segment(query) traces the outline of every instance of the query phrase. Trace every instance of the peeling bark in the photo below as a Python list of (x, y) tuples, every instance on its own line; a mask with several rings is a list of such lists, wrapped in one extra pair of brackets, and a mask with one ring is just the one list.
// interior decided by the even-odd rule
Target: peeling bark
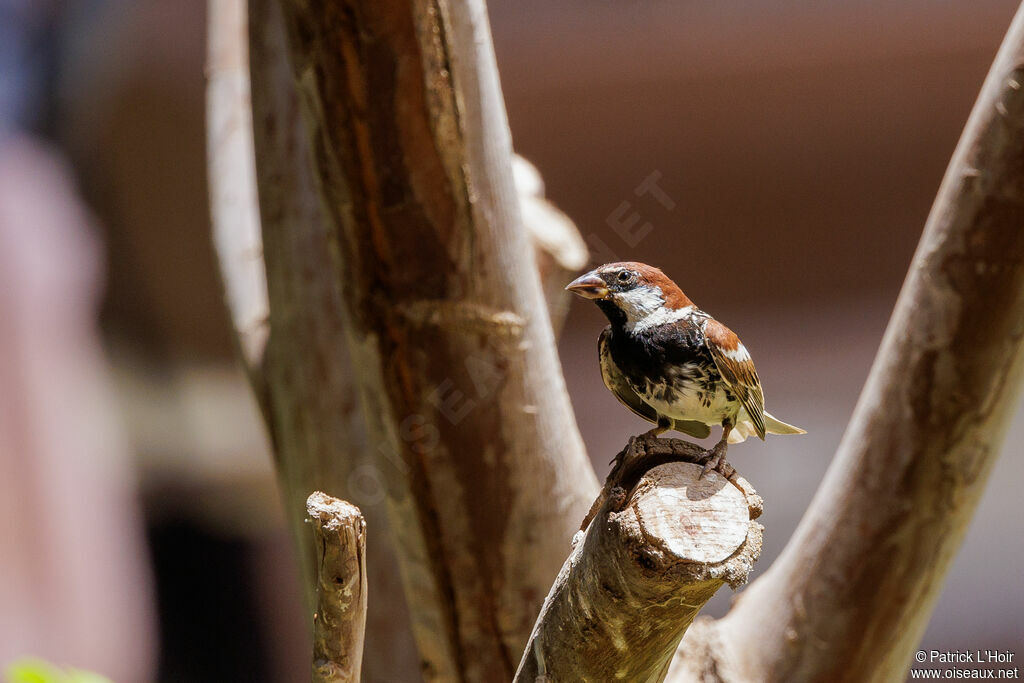
[(725, 582), (735, 587), (744, 583), (761, 550), (762, 526), (753, 520), (761, 514), (761, 499), (746, 482), (733, 474), (729, 480), (714, 470), (701, 480), (703, 449), (684, 440), (633, 440), (620, 457), (598, 502), (600, 506), (585, 529), (574, 540), (574, 546), (544, 604), (516, 676), (516, 681), (661, 681), (682, 636), (701, 608)]
[[(249, 115), (244, 33), (246, 24), (242, 0), (222, 0), (210, 3), (210, 116), (211, 194), (216, 238), (229, 302), (244, 360), (270, 430), (290, 523), (297, 536), (306, 576), (312, 578), (312, 549), (303, 504), (309, 491), (322, 487), (363, 503), (371, 527), (384, 528), (382, 503), (390, 469), (405, 469), (399, 458), (374, 458), (366, 442), (347, 352), (335, 252), (317, 192), (310, 143), (304, 131), (284, 38), (280, 8), (273, 0), (250, 0), (250, 42), (253, 116)], [(548, 311), (555, 326), (560, 326), (567, 308), (563, 283), (569, 273), (585, 264), (586, 251), (575, 225), (543, 198), (543, 183), (529, 162), (518, 160), (517, 190), (544, 285)], [(405, 603), (396, 572), (391, 536), (381, 533), (367, 551), (376, 594), (370, 606), (366, 675), (369, 680), (408, 679), (417, 668), (409, 639)], [(419, 324), (475, 325), (482, 311), (460, 306), (411, 306), (406, 313)], [(253, 129), (260, 210), (256, 214), (252, 143), (245, 134)], [(311, 598), (312, 582), (306, 581), (307, 596)]]
[(360, 677), (367, 607), (366, 523), (358, 507), (316, 491), (307, 499), (307, 512), (311, 523), (316, 550), (317, 597), (313, 625), (313, 683), (359, 683)]
[[(766, 575), (753, 584), (726, 618), (685, 640), (681, 659), (699, 659), (680, 667), (679, 680), (691, 680), (691, 672), (715, 670), (714, 681), (902, 681), (950, 565), (986, 483), (1020, 393), (1024, 363), (1024, 92), (1024, 7), (1017, 14), (978, 99), (944, 179), (867, 384), (832, 466), (791, 542)], [(700, 651), (714, 658), (713, 664), (699, 661)]]

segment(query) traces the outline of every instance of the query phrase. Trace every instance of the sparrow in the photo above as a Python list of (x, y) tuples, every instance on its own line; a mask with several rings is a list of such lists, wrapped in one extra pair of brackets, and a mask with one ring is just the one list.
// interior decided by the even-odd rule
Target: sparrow
[(703, 439), (710, 435), (712, 426), (722, 426), (721, 440), (707, 451), (702, 477), (713, 469), (725, 472), (727, 444), (741, 442), (754, 433), (763, 440), (766, 434), (802, 434), (806, 431), (781, 421), (765, 411), (763, 391), (752, 358), (735, 333), (698, 307), (659, 269), (639, 262), (620, 262), (603, 265), (572, 281), (565, 289), (597, 304), (611, 324), (602, 331), (598, 344), (601, 375), (605, 385), (631, 411), (657, 426), (642, 436), (655, 437), (670, 429)]

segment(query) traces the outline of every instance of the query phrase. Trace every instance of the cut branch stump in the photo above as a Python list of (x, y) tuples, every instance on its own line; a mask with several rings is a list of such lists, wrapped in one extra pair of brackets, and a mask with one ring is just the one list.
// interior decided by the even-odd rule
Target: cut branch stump
[(367, 610), (366, 523), (358, 507), (315, 491), (307, 500), (307, 512), (312, 525), (317, 557), (317, 600), (313, 623), (313, 652), (312, 679), (314, 683), (359, 683)]
[(715, 470), (701, 478), (704, 449), (679, 439), (631, 439), (605, 484), (545, 602), (518, 670), (515, 681), (608, 680), (661, 681), (683, 634), (701, 608), (723, 584), (744, 584), (761, 550), (762, 526), (754, 520), (761, 514), (762, 501), (747, 482), (733, 472), (728, 478)]

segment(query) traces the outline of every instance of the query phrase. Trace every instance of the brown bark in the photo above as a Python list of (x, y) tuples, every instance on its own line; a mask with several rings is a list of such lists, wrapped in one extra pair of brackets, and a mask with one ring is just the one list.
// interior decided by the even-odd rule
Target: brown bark
[(998, 453), (1021, 388), (1024, 353), (1024, 95), (1024, 7), (1017, 14), (978, 99), (944, 179), (877, 358), (846, 435), (822, 485), (792, 540), (767, 574), (752, 585), (725, 619), (693, 633), (683, 644), (679, 680), (691, 680), (694, 673), (715, 670), (714, 681), (887, 681), (902, 680)]
[[(252, 0), (248, 57), (245, 50), (245, 9), (241, 0), (211, 2), (209, 86), (210, 153), (215, 234), (231, 310), (245, 362), (271, 432), (288, 517), (297, 536), (306, 577), (312, 577), (312, 548), (303, 504), (309, 491), (323, 487), (361, 503), (371, 528), (383, 529), (386, 523), (382, 504), (390, 460), (377, 461), (367, 447), (345, 345), (335, 260), (315, 184), (311, 149), (302, 121), (284, 38), (280, 8), (273, 0)], [(368, 550), (368, 565), (374, 577), (375, 599), (370, 603), (365, 674), (367, 680), (409, 679), (418, 670), (390, 534), (378, 533)], [(561, 289), (567, 273), (585, 263), (586, 251), (573, 223), (543, 199), (543, 185), (534, 169), (522, 160), (518, 197), (529, 219), (528, 226), (544, 281), (552, 324), (559, 325), (566, 311), (566, 293)], [(253, 129), (260, 214), (249, 205), (256, 201), (252, 165), (253, 149), (245, 134)], [(247, 56), (251, 73), (253, 115), (249, 116)]]
[(307, 499), (307, 511), (311, 524), (316, 552), (317, 597), (313, 623), (313, 683), (359, 683), (360, 677), (367, 607), (368, 579), (366, 564), (366, 523), (358, 507), (316, 491)]
[[(325, 222), (314, 185), (311, 151), (300, 117), (298, 98), (291, 76), (280, 9), (274, 0), (251, 0), (247, 22), (245, 0), (218, 0), (210, 3), (210, 53), (208, 97), (212, 205), (216, 243), (229, 304), (247, 370), (260, 403), (271, 439), (287, 517), (297, 541), (308, 605), (314, 604), (315, 546), (306, 517), (306, 498), (313, 490), (329, 490), (361, 504), (369, 526), (381, 530), (367, 550), (368, 571), (374, 576), (375, 598), (368, 607), (365, 680), (404, 680), (415, 676), (420, 666), (407, 623), (407, 613), (382, 503), (384, 481), (377, 464), (370, 459), (347, 356), (337, 286), (334, 282)], [(250, 70), (253, 84), (250, 114)]]
[(661, 681), (682, 636), (701, 608), (725, 582), (735, 586), (744, 583), (761, 550), (762, 526), (753, 520), (761, 514), (761, 499), (746, 482), (733, 474), (730, 480), (715, 471), (700, 479), (704, 449), (682, 440), (633, 440), (620, 457), (620, 464), (611, 473), (596, 513), (574, 540), (574, 546), (545, 601), (516, 676), (516, 681)]
[(510, 144), (482, 4), (287, 2), (294, 70), (305, 102), (322, 196), (330, 221), (330, 253), (338, 256), (335, 272), (347, 310), (353, 364), (378, 463), (388, 478), (390, 521), (397, 543), (417, 639), (428, 679), (509, 679), (572, 530), (596, 486), (567, 402), (531, 249), (520, 220), (511, 174)]
[[(244, 43), (238, 44), (238, 31), (244, 28), (244, 13), (238, 3), (211, 3), (210, 149), (216, 234), (231, 309), (245, 359), (273, 438), (289, 516), (300, 540), (307, 576), (310, 571), (308, 533), (303, 527), (300, 505), (309, 491), (321, 486), (354, 498), (380, 499), (389, 468), (405, 469), (399, 458), (359, 459), (353, 454), (368, 453), (354, 404), (354, 393), (343, 348), (343, 311), (338, 298), (338, 267), (313, 182), (309, 144), (298, 119), (298, 108), (279, 31), (277, 4), (256, 0), (250, 4), (255, 152), (265, 248), (260, 242), (258, 217), (248, 205), (256, 200), (251, 185), (251, 154), (243, 137), (251, 124), (247, 116)], [(384, 533), (368, 550), (377, 595), (370, 608), (368, 678), (389, 679), (410, 677), (410, 667), (401, 663), (404, 606), (390, 565), (391, 548)], [(531, 205), (531, 233), (549, 283), (551, 310), (556, 323), (564, 316), (563, 274), (586, 257), (575, 226), (542, 199), (542, 188), (535, 178), (520, 194), (522, 203)], [(383, 520), (373, 521), (378, 509), (367, 507), (371, 526), (383, 526)], [(258, 255), (265, 250), (266, 276)], [(529, 613), (520, 619), (528, 627)], [(263, 280), (269, 285), (269, 304)]]

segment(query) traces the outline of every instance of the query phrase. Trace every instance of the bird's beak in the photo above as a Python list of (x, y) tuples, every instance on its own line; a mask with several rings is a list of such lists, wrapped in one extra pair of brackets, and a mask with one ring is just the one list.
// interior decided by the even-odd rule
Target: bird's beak
[(604, 280), (593, 271), (591, 271), (578, 278), (566, 286), (565, 289), (584, 298), (593, 300), (604, 299), (608, 297), (609, 291)]

